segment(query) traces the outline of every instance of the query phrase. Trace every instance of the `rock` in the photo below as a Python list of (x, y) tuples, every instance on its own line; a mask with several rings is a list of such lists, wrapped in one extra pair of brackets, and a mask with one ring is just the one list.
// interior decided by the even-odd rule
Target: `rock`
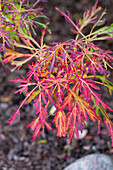
[(88, 132), (88, 130), (87, 129), (83, 129), (82, 133), (79, 129), (78, 131), (79, 135), (79, 137), (77, 138), (76, 133), (74, 137), (77, 139), (83, 139), (84, 138), (85, 138)]
[(56, 112), (56, 108), (53, 104), (52, 107), (50, 109), (49, 113), (50, 115), (54, 115), (55, 110)]
[(8, 103), (0, 103), (0, 108), (4, 110), (8, 108)]
[(83, 149), (87, 151), (91, 149), (91, 145), (86, 145), (88, 146), (83, 146)]
[(8, 154), (7, 156), (8, 160), (12, 160), (14, 153), (14, 149), (11, 149)]
[(90, 154), (90, 155), (83, 157), (79, 159), (65, 168), (64, 170), (113, 170), (113, 161), (108, 155), (102, 154)]

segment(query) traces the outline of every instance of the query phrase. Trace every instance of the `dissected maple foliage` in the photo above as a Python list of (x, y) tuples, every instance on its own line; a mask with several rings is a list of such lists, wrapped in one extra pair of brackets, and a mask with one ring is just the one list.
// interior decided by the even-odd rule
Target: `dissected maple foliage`
[[(52, 124), (47, 122), (50, 115), (48, 111), (49, 105), (52, 104), (56, 109), (54, 112), (54, 118), (52, 123), (55, 123), (57, 131), (57, 136), (61, 137), (65, 137), (69, 133), (69, 141), (73, 138), (75, 133), (77, 137), (79, 137), (78, 128), (82, 131), (83, 127), (89, 119), (89, 118), (93, 121), (98, 124), (98, 128), (99, 130), (103, 120), (108, 130), (112, 140), (112, 146), (113, 144), (113, 124), (110, 119), (109, 115), (107, 114), (107, 110), (113, 111), (113, 109), (105, 103), (102, 98), (100, 93), (99, 95), (100, 85), (104, 86), (109, 89), (110, 94), (112, 96), (113, 84), (107, 80), (108, 75), (107, 67), (112, 68), (113, 60), (112, 51), (108, 50), (104, 50), (94, 44), (94, 40), (102, 40), (113, 39), (113, 25), (109, 26), (105, 26), (101, 28), (97, 26), (105, 24), (105, 19), (102, 18), (105, 14), (105, 11), (103, 11), (99, 18), (97, 14), (102, 10), (101, 7), (97, 7), (98, 0), (95, 4), (90, 11), (89, 8), (83, 15), (82, 22), (78, 21), (77, 24), (73, 21), (69, 12), (65, 13), (63, 10), (55, 9), (58, 11), (65, 17), (66, 21), (70, 23), (74, 27), (70, 29), (75, 35), (75, 39), (68, 40), (65, 42), (55, 42), (50, 45), (44, 44), (44, 37), (48, 28), (47, 24), (45, 24), (46, 28), (42, 28), (42, 33), (39, 45), (36, 41), (29, 33), (30, 29), (26, 32), (17, 30), (16, 34), (23, 43), (17, 42), (16, 37), (13, 41), (13, 46), (29, 49), (30, 53), (26, 54), (14, 51), (14, 49), (5, 48), (4, 58), (3, 60), (4, 64), (9, 62), (15, 67), (12, 71), (16, 69), (20, 69), (25, 63), (29, 61), (28, 67), (29, 71), (27, 73), (26, 77), (23, 77), (10, 80), (16, 83), (20, 82), (19, 89), (14, 93), (25, 93), (25, 98), (20, 105), (17, 111), (10, 116), (9, 124), (14, 123), (16, 115), (20, 121), (20, 110), (26, 101), (29, 103), (32, 101), (34, 102), (35, 112), (37, 116), (31, 123), (26, 126), (33, 130), (34, 130), (33, 139), (35, 139), (37, 135), (39, 135), (41, 130), (44, 132), (45, 127), (50, 130), (52, 130)], [(92, 28), (88, 35), (83, 34), (83, 28), (92, 23)], [(34, 57), (35, 62), (31, 62)]]

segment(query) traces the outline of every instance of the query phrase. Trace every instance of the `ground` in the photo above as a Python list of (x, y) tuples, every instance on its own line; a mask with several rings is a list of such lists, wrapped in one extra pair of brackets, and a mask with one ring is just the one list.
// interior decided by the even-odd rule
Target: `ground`
[[(22, 68), (21, 71), (17, 71), (8, 75), (0, 64), (0, 125), (0, 169), (3, 170), (50, 170), (54, 169), (57, 170), (61, 170), (69, 164), (73, 162), (77, 159), (86, 155), (93, 153), (104, 153), (110, 155), (113, 159), (113, 149), (111, 144), (111, 140), (108, 136), (108, 132), (103, 124), (99, 134), (97, 136), (97, 128), (95, 123), (89, 122), (86, 128), (87, 134), (83, 139), (79, 140), (73, 140), (70, 145), (71, 146), (66, 145), (67, 141), (67, 138), (60, 138), (56, 137), (56, 130), (52, 133), (47, 131), (39, 137), (38, 136), (32, 144), (31, 140), (32, 132), (28, 129), (23, 128), (29, 123), (30, 123), (33, 117), (34, 110), (32, 104), (27, 104), (22, 108), (21, 113), (21, 122), (16, 122), (10, 126), (7, 123), (10, 116), (18, 107), (19, 103), (21, 102), (25, 95), (13, 95), (14, 91), (17, 89), (17, 85), (13, 83), (8, 81), (8, 79), (14, 78), (21, 74), (25, 74), (26, 71)], [(66, 22), (55, 9), (56, 6), (61, 9), (68, 10), (73, 14), (75, 18), (80, 17), (86, 8), (91, 6), (96, 1), (84, 0), (67, 0), (69, 1), (61, 0), (49, 0), (49, 3), (40, 3), (48, 10), (47, 14), (50, 16), (51, 22), (50, 26), (53, 32), (54, 37), (47, 34), (46, 41), (64, 41), (68, 39), (73, 37), (69, 30), (69, 26)], [(113, 0), (109, 0), (105, 1), (100, 0), (98, 4), (107, 9), (107, 24), (111, 24), (113, 20), (113, 14), (112, 10), (113, 4)], [(112, 107), (113, 105), (113, 97), (109, 96), (108, 91), (104, 89), (100, 89), (103, 94), (103, 100)], [(113, 41), (107, 41), (101, 42), (98, 44), (103, 48), (113, 50)], [(113, 83), (113, 72), (110, 71), (111, 75), (110, 79)], [(113, 121), (113, 116), (111, 112), (108, 113)], [(10, 67), (8, 64), (8, 70)]]

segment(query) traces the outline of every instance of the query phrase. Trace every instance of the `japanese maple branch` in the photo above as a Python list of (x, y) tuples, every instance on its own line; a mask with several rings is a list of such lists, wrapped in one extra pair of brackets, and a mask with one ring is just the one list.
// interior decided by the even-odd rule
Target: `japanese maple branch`
[[(78, 25), (74, 25), (76, 24), (71, 20), (70, 19), (65, 13), (56, 7), (55, 9), (60, 12), (63, 16), (67, 18), (70, 22), (76, 29), (80, 35), (82, 35), (86, 40), (87, 38), (86, 37), (77, 26)], [(77, 41), (78, 36), (76, 39)]]

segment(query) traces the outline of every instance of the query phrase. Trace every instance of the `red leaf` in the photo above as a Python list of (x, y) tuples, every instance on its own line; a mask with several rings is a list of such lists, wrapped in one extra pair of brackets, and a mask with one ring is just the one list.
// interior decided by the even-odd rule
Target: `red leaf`
[(57, 136), (62, 137), (63, 136), (64, 138), (67, 134), (66, 129), (66, 116), (64, 111), (59, 111), (55, 116), (53, 122), (54, 123), (55, 123), (57, 130)]
[(20, 115), (19, 108), (17, 111), (13, 113), (10, 117), (10, 121), (9, 119), (8, 124), (14, 123), (14, 122), (16, 118), (17, 115), (18, 119), (19, 122), (20, 118)]

